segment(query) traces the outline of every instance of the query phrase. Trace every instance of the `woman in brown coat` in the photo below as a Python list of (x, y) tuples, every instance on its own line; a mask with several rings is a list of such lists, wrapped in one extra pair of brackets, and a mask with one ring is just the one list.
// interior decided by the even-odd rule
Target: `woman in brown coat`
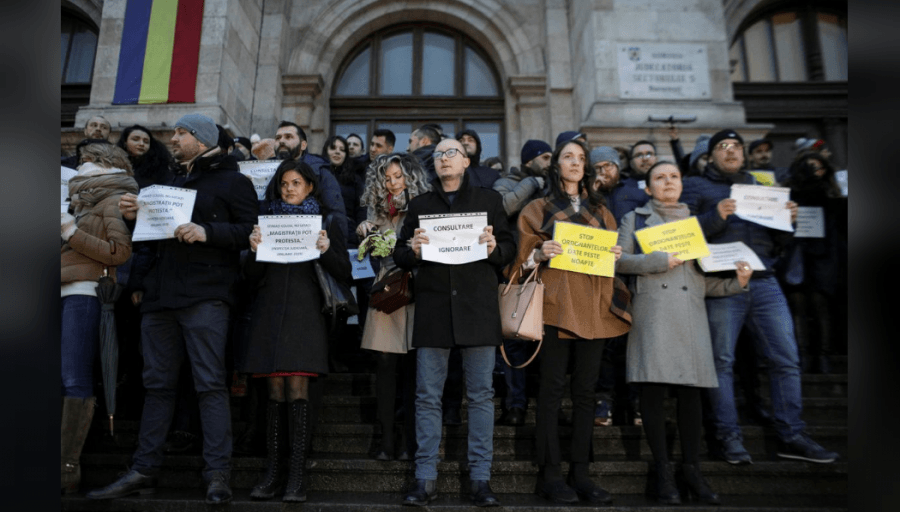
[(138, 186), (133, 177), (126, 152), (110, 144), (87, 144), (80, 152), (82, 164), (78, 167), (78, 174), (69, 181), (70, 210), (61, 214), (61, 356), (63, 402), (61, 440), (61, 488), (65, 493), (77, 492), (80, 481), (79, 456), (93, 416), (95, 400), (93, 393), (93, 364), (99, 344), (99, 328), (101, 309), (96, 290), (98, 280), (102, 275), (116, 276), (115, 268), (131, 257), (131, 235), (118, 209), (119, 198), (126, 193), (137, 193)]
[[(556, 503), (574, 503), (580, 498), (593, 503), (610, 503), (611, 495), (589, 478), (594, 410), (594, 386), (597, 381), (605, 339), (621, 335), (629, 330), (630, 318), (615, 291), (613, 278), (545, 268), (539, 274), (545, 286), (543, 310), (545, 332), (540, 367), (540, 388), (537, 404), (537, 459), (541, 473), (537, 493)], [(560, 220), (608, 230), (616, 230), (616, 222), (600, 196), (592, 187), (593, 173), (586, 172), (589, 150), (583, 142), (574, 141), (558, 147), (553, 153), (548, 178), (551, 193), (546, 197), (532, 201), (522, 211), (518, 220), (519, 248), (515, 266), (526, 270), (563, 253), (561, 244), (553, 240), (554, 224)], [(558, 411), (564, 390), (566, 372), (570, 356), (575, 361), (571, 380), (573, 409), (570, 468), (567, 485), (561, 474), (561, 453), (557, 423)], [(616, 245), (610, 249), (618, 258), (622, 250)]]

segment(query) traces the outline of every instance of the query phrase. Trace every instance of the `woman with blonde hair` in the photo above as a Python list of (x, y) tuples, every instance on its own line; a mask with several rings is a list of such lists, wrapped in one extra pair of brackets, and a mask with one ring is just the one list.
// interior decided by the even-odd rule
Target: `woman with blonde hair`
[[(406, 460), (415, 452), (414, 417), (415, 359), (405, 356), (412, 348), (414, 304), (408, 304), (388, 314), (369, 307), (367, 314), (360, 348), (375, 351), (377, 365), (376, 382), (377, 419), (381, 426), (381, 445), (376, 453), (376, 459), (385, 461), (394, 459), (394, 428), (396, 377), (398, 362), (403, 378), (403, 393), (405, 409), (405, 422), (402, 437), (403, 441), (399, 459)], [(368, 208), (367, 220), (359, 224), (357, 231), (361, 241), (361, 249), (365, 244), (363, 239), (372, 234), (387, 235), (391, 230), (394, 242), (406, 216), (407, 205), (413, 197), (430, 190), (423, 167), (414, 155), (394, 153), (380, 156), (368, 167), (366, 174), (366, 186), (360, 203)], [(376, 277), (376, 283), (397, 267), (389, 254), (380, 258), (374, 258), (381, 266)]]

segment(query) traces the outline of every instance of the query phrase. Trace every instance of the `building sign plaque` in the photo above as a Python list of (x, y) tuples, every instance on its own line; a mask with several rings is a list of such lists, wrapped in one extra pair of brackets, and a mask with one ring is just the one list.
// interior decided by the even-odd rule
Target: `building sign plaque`
[(706, 45), (698, 44), (660, 44), (624, 43), (617, 46), (620, 91), (619, 96), (624, 99), (703, 100), (711, 99), (709, 70)]

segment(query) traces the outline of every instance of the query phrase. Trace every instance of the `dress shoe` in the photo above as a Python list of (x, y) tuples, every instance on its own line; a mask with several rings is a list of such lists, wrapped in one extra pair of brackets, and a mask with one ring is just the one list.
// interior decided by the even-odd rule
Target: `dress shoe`
[(392, 454), (383, 449), (381, 449), (376, 453), (375, 458), (375, 460), (382, 461), (389, 461), (393, 460), (393, 458)]
[(417, 479), (415, 485), (405, 496), (402, 504), (409, 506), (425, 506), (437, 497), (436, 480), (431, 480)]
[(496, 496), (491, 489), (490, 484), (488, 480), (472, 480), (470, 485), (471, 493), (471, 498), (474, 504), (479, 507), (490, 507), (499, 506), (500, 504)]
[(607, 491), (589, 479), (576, 480), (574, 477), (570, 476), (567, 483), (575, 492), (580, 499), (591, 503), (600, 504), (608, 504), (612, 502), (612, 497)]
[(505, 424), (511, 426), (522, 426), (525, 422), (525, 416), (526, 414), (524, 409), (519, 407), (511, 407), (507, 412), (505, 420)]
[(206, 495), (206, 504), (222, 504), (230, 502), (232, 498), (232, 492), (227, 481), (227, 477), (223, 474), (216, 474), (209, 482)]
[(141, 494), (149, 494), (154, 493), (157, 482), (156, 477), (144, 475), (134, 470), (129, 470), (119, 479), (106, 487), (89, 492), (86, 497), (90, 499), (111, 499), (123, 497), (136, 493)]
[(399, 456), (397, 458), (398, 461), (408, 461), (411, 459), (409, 451), (405, 450), (403, 450)]
[(448, 426), (458, 426), (462, 424), (462, 422), (459, 408), (452, 408), (444, 410), (443, 415), (443, 425)]
[(561, 479), (548, 482), (543, 482), (539, 481), (537, 489), (537, 494), (555, 503), (566, 504), (577, 503), (579, 500), (577, 493)]

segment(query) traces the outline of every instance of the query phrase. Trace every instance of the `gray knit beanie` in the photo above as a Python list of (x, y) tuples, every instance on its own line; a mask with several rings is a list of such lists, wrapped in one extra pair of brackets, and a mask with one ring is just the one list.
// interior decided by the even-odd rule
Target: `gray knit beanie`
[(176, 122), (175, 127), (180, 127), (190, 132), (197, 140), (208, 148), (212, 148), (217, 146), (219, 138), (219, 131), (214, 121), (210, 118), (201, 114), (194, 113), (184, 115)]
[(607, 146), (601, 146), (592, 149), (590, 153), (590, 164), (593, 165), (600, 162), (608, 161), (614, 164), (621, 169), (621, 164), (618, 153), (614, 148)]
[(696, 142), (695, 146), (690, 156), (689, 163), (689, 167), (693, 168), (700, 157), (707, 154), (709, 149), (708, 144), (711, 137), (706, 134), (701, 134), (698, 138)]

